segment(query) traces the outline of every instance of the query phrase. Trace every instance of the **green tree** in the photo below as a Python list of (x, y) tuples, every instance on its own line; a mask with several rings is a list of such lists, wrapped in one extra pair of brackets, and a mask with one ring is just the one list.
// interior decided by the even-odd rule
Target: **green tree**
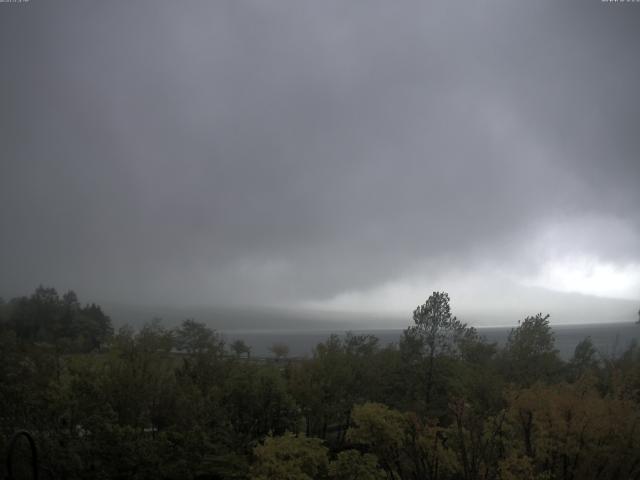
[(15, 331), (19, 338), (31, 342), (38, 342), (53, 346), (58, 354), (77, 352), (88, 352), (98, 348), (109, 340), (112, 334), (111, 320), (97, 305), (93, 304), (82, 307), (74, 291), (69, 291), (60, 297), (55, 289), (39, 286), (30, 297), (19, 297), (12, 299), (9, 305), (9, 317), (6, 324)]
[(290, 351), (289, 346), (281, 342), (275, 342), (269, 349), (273, 354), (278, 361), (283, 359), (288, 356)]
[(236, 444), (243, 448), (255, 440), (268, 434), (280, 435), (287, 431), (293, 430), (297, 427), (298, 410), (293, 399), (287, 390), (285, 379), (279, 369), (269, 365), (260, 365), (248, 362), (233, 362), (227, 366), (228, 374), (219, 385), (220, 406), (224, 412), (225, 419), (232, 428)]
[(375, 455), (367, 453), (363, 454), (357, 450), (346, 450), (338, 454), (335, 460), (329, 464), (329, 478), (332, 480), (382, 480), (386, 479), (386, 473), (378, 466), (378, 461)]
[[(71, 398), (80, 398), (85, 406), (91, 405), (95, 412), (102, 412), (102, 405), (106, 405), (114, 412), (117, 424), (156, 431), (166, 427), (174, 421), (175, 409), (176, 384), (174, 370), (174, 361), (171, 357), (167, 337), (170, 333), (160, 326), (157, 321), (145, 325), (138, 333), (127, 327), (120, 328), (114, 339), (112, 347), (104, 357), (77, 357), (69, 360), (69, 368), (73, 376), (72, 384), (73, 392)], [(79, 410), (79, 418), (94, 415), (91, 411), (83, 412)], [(84, 420), (77, 419), (77, 423), (84, 423)]]
[(246, 355), (249, 359), (251, 354), (251, 349), (242, 339), (238, 339), (231, 343), (230, 348), (239, 359), (242, 355)]
[(206, 397), (216, 384), (222, 381), (225, 375), (224, 348), (224, 342), (218, 334), (204, 325), (191, 319), (186, 319), (179, 328), (174, 331), (175, 345), (183, 354), (182, 364), (176, 373), (183, 381), (187, 379), (189, 383), (199, 389), (202, 394)]
[[(385, 365), (381, 361), (377, 361), (379, 350), (377, 339), (367, 335), (355, 335), (348, 332), (342, 337), (336, 334), (330, 335), (327, 340), (318, 344), (314, 350), (312, 359), (297, 362), (289, 367), (290, 389), (300, 405), (306, 421), (306, 432), (337, 444), (341, 443), (348, 427), (351, 409), (355, 403), (363, 403), (380, 395), (380, 375), (384, 370)], [(327, 438), (331, 430), (333, 439)]]
[(640, 439), (636, 433), (640, 420), (637, 405), (630, 400), (603, 396), (594, 387), (590, 379), (584, 379), (573, 384), (544, 385), (539, 383), (529, 388), (511, 392), (508, 417), (515, 435), (508, 445), (508, 457), (528, 457), (537, 475), (545, 475), (549, 478), (566, 480), (575, 479), (594, 480), (598, 478), (636, 478), (640, 473)]
[(255, 462), (251, 470), (251, 479), (256, 480), (319, 480), (326, 478), (328, 463), (328, 449), (322, 444), (322, 440), (315, 438), (309, 438), (302, 434), (297, 436), (291, 433), (287, 433), (279, 437), (267, 437), (263, 444), (257, 446), (254, 451)]
[(575, 380), (581, 376), (588, 372), (597, 372), (601, 363), (598, 358), (598, 353), (590, 337), (588, 337), (581, 341), (575, 348), (573, 356), (569, 363), (570, 380)]
[(369, 449), (379, 460), (382, 467), (391, 478), (402, 475), (401, 453), (404, 447), (407, 423), (402, 413), (388, 408), (385, 404), (371, 403), (353, 406), (352, 423), (347, 433), (347, 440)]
[(481, 411), (463, 398), (451, 400), (449, 408), (454, 421), (450, 429), (450, 439), (459, 461), (461, 477), (465, 480), (478, 480), (482, 478), (495, 478), (497, 474), (498, 461), (501, 457), (501, 453), (504, 449), (503, 435), (506, 411), (500, 412), (494, 416), (489, 415), (486, 411)]
[(224, 343), (218, 334), (203, 323), (198, 322), (193, 319), (187, 319), (182, 322), (180, 327), (175, 330), (174, 335), (176, 348), (189, 354), (200, 354), (211, 353), (219, 355), (223, 354)]
[(424, 394), (427, 405), (431, 400), (437, 358), (441, 355), (456, 353), (461, 342), (477, 336), (475, 329), (469, 327), (452, 316), (451, 312), (449, 295), (444, 292), (434, 292), (424, 304), (417, 307), (412, 314), (415, 325), (408, 328), (405, 334), (406, 340), (411, 342), (415, 348), (421, 349), (426, 359), (426, 372), (424, 381), (425, 389)]
[(552, 381), (557, 378), (562, 368), (562, 363), (558, 356), (558, 352), (555, 348), (555, 338), (549, 322), (549, 315), (539, 314), (525, 318), (516, 329), (512, 329), (508, 337), (504, 353), (504, 368), (509, 380), (522, 385), (530, 385), (540, 380)]

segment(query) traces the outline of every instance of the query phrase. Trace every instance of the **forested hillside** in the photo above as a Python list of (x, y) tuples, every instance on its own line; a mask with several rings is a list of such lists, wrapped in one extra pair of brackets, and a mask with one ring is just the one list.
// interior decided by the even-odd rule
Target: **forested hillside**
[[(38, 467), (42, 478), (90, 479), (165, 479), (354, 480), (625, 479), (640, 478), (640, 351), (635, 344), (617, 359), (600, 356), (588, 338), (579, 344), (571, 361), (563, 362), (556, 352), (548, 315), (537, 314), (522, 320), (511, 333), (504, 349), (486, 342), (475, 330), (454, 318), (447, 293), (436, 292), (413, 311), (413, 320), (397, 344), (382, 347), (374, 335), (332, 335), (316, 346), (310, 358), (288, 358), (286, 345), (274, 345), (272, 359), (254, 358), (242, 340), (226, 346), (219, 334), (194, 320), (185, 320), (179, 328), (169, 329), (156, 319), (137, 331), (124, 327), (113, 333), (109, 317), (96, 304), (82, 305), (72, 291), (61, 296), (53, 289), (39, 287), (32, 295), (0, 303), (0, 451), (5, 452), (15, 431), (28, 430), (38, 445)], [(21, 445), (13, 454), (14, 474), (25, 474), (29, 459)]]

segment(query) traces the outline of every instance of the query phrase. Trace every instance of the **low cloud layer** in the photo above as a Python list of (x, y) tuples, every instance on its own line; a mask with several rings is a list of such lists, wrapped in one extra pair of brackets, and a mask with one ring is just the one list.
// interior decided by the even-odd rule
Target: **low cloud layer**
[[(369, 311), (380, 308), (405, 312), (427, 296), (431, 288), (466, 291), (466, 305), (498, 310), (509, 283), (516, 297), (523, 287), (640, 300), (640, 139), (637, 115), (640, 110), (639, 5), (573, 1), (427, 3), (421, 2), (87, 2), (32, 2), (0, 5), (0, 92), (0, 214), (2, 219), (0, 295), (24, 294), (40, 283), (75, 289), (85, 298), (141, 304), (285, 306)], [(380, 307), (381, 291), (395, 290)]]

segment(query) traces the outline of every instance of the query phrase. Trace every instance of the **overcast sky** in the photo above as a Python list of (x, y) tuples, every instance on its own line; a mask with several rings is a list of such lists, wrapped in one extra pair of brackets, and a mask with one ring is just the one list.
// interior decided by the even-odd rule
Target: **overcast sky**
[[(30, 293), (39, 283), (77, 290), (81, 299), (150, 305), (260, 305), (367, 312), (409, 312), (435, 289), (450, 291), (454, 309), (495, 313), (523, 306), (549, 312), (546, 301), (560, 291), (640, 302), (640, 3), (604, 3), (599, 0), (414, 2), (390, 1), (61, 1), (30, 0), (26, 3), (0, 3), (0, 296)], [(565, 309), (578, 308), (573, 294)]]

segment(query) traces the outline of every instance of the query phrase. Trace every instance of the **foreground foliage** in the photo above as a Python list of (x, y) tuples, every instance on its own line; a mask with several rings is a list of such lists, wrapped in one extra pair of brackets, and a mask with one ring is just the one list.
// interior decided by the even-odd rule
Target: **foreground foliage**
[(503, 349), (489, 343), (452, 315), (447, 293), (436, 292), (413, 312), (414, 321), (396, 345), (382, 347), (372, 335), (332, 335), (316, 346), (310, 359), (288, 359), (286, 345), (274, 345), (274, 361), (251, 358), (249, 346), (238, 340), (228, 348), (217, 333), (191, 319), (178, 328), (168, 329), (155, 319), (136, 332), (126, 326), (114, 333), (109, 319), (97, 305), (82, 306), (72, 291), (60, 297), (54, 289), (40, 288), (31, 296), (0, 303), (0, 447), (4, 452), (8, 440), (17, 429), (33, 432), (41, 453), (41, 468), (54, 478), (139, 479), (371, 480), (620, 479), (640, 478), (640, 351), (634, 344), (619, 358), (602, 358), (588, 338), (579, 344), (570, 362), (559, 359), (548, 317), (540, 314), (525, 318), (511, 333)]

